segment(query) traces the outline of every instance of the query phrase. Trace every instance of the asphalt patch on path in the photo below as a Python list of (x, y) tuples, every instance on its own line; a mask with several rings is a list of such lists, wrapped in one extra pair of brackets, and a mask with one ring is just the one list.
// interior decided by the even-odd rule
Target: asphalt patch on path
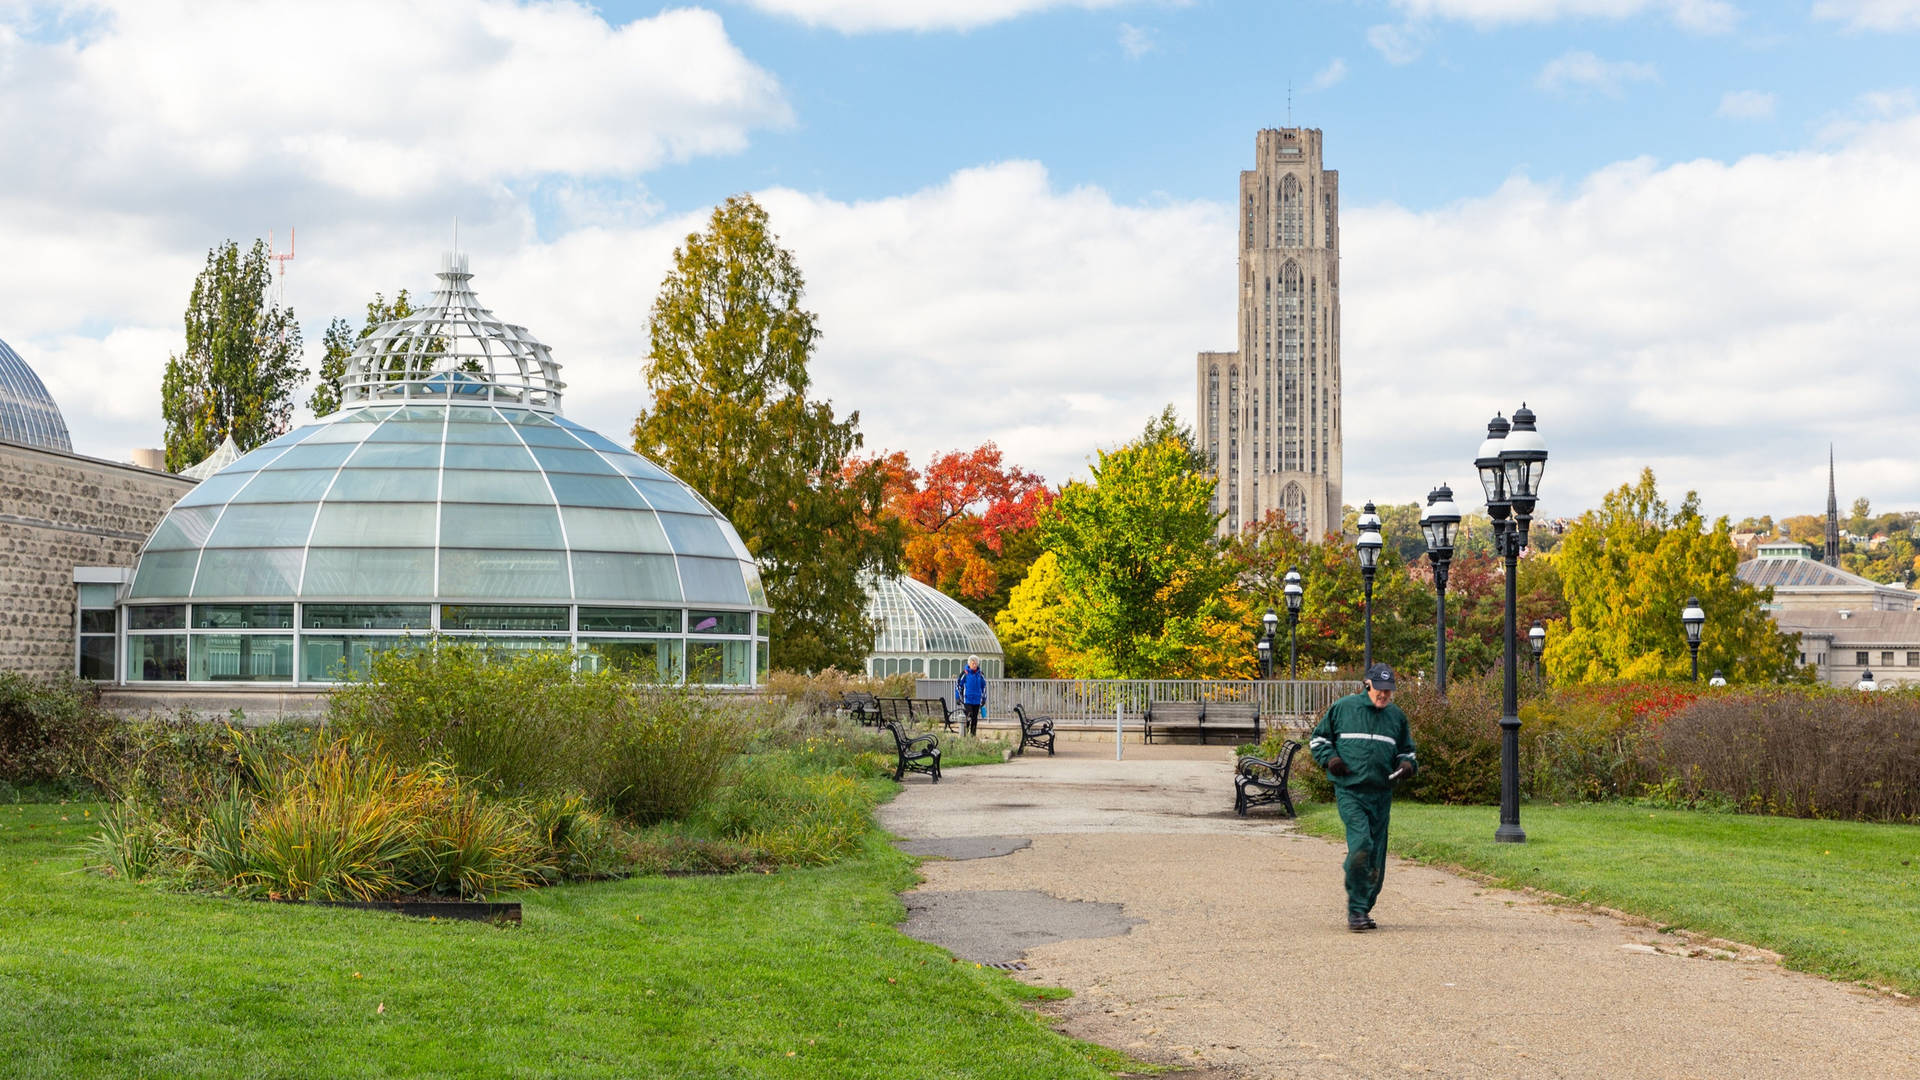
[(1060, 941), (1122, 935), (1144, 920), (1124, 915), (1121, 904), (1062, 900), (1038, 890), (998, 890), (994, 891), (912, 892), (903, 895), (909, 917), (898, 928), (909, 937), (946, 948), (960, 958), (984, 964), (1007, 964), (1018, 960), (1031, 948)]
[(904, 841), (897, 845), (900, 849), (911, 854), (955, 860), (968, 860), (1003, 856), (1031, 846), (1032, 840), (1026, 837), (1004, 836), (970, 836), (971, 837), (935, 838)]

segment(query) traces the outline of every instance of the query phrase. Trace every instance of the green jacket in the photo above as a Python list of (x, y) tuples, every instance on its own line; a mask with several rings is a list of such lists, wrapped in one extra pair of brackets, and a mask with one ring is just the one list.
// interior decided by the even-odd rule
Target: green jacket
[(1393, 703), (1377, 709), (1364, 691), (1336, 700), (1322, 717), (1310, 736), (1309, 747), (1312, 759), (1324, 769), (1329, 759), (1339, 756), (1349, 769), (1347, 775), (1328, 775), (1335, 786), (1361, 790), (1390, 790), (1389, 774), (1403, 762), (1418, 766), (1407, 715)]

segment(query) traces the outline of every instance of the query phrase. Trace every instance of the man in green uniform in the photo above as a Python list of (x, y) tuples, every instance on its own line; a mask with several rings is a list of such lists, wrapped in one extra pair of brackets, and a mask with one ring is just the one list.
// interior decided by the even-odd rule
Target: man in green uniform
[(1312, 733), (1309, 745), (1311, 756), (1331, 778), (1349, 849), (1345, 864), (1349, 930), (1357, 933), (1377, 928), (1370, 915), (1381, 888), (1386, 863), (1388, 826), (1394, 782), (1413, 774), (1418, 765), (1406, 714), (1391, 702), (1395, 687), (1394, 674), (1388, 664), (1376, 663), (1366, 673), (1366, 691), (1338, 699), (1327, 710)]

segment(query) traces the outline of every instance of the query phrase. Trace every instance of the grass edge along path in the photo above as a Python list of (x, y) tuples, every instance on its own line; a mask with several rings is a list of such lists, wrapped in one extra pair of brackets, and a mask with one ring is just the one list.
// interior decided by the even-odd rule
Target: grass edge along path
[(904, 909), (897, 894), (916, 882), (916, 860), (892, 848), (875, 827), (858, 856), (824, 868), (714, 877), (639, 878), (520, 892), (526, 922), (516, 929), (186, 894), (127, 884), (79, 870), (78, 844), (98, 825), (99, 808), (83, 804), (0, 805), (0, 1000), (0, 1044), (9, 1048), (0, 1075), (15, 1077), (135, 1076), (842, 1077), (1104, 1078), (1135, 1065), (1117, 1052), (1061, 1036), (1023, 1002), (1061, 993), (1034, 988), (897, 933)]
[[(1793, 969), (1909, 995), (1920, 992), (1920, 826), (1815, 820), (1649, 808), (1625, 803), (1522, 806), (1521, 821), (1529, 839), (1523, 844), (1495, 843), (1498, 808), (1395, 802), (1388, 845), (1394, 854), (1425, 863), (1463, 868), (1505, 887), (1531, 887), (1567, 901), (1605, 906), (1654, 921), (1662, 930), (1684, 930), (1773, 950)], [(1331, 804), (1301, 804), (1302, 831), (1339, 841), (1344, 833)]]

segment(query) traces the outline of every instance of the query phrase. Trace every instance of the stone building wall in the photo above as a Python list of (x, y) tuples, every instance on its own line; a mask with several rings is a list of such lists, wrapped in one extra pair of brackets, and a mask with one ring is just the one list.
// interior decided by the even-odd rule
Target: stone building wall
[(0, 441), (0, 668), (44, 676), (73, 670), (77, 593), (72, 574), (76, 566), (131, 566), (143, 542), (172, 504), (194, 486), (194, 481), (133, 466)]

